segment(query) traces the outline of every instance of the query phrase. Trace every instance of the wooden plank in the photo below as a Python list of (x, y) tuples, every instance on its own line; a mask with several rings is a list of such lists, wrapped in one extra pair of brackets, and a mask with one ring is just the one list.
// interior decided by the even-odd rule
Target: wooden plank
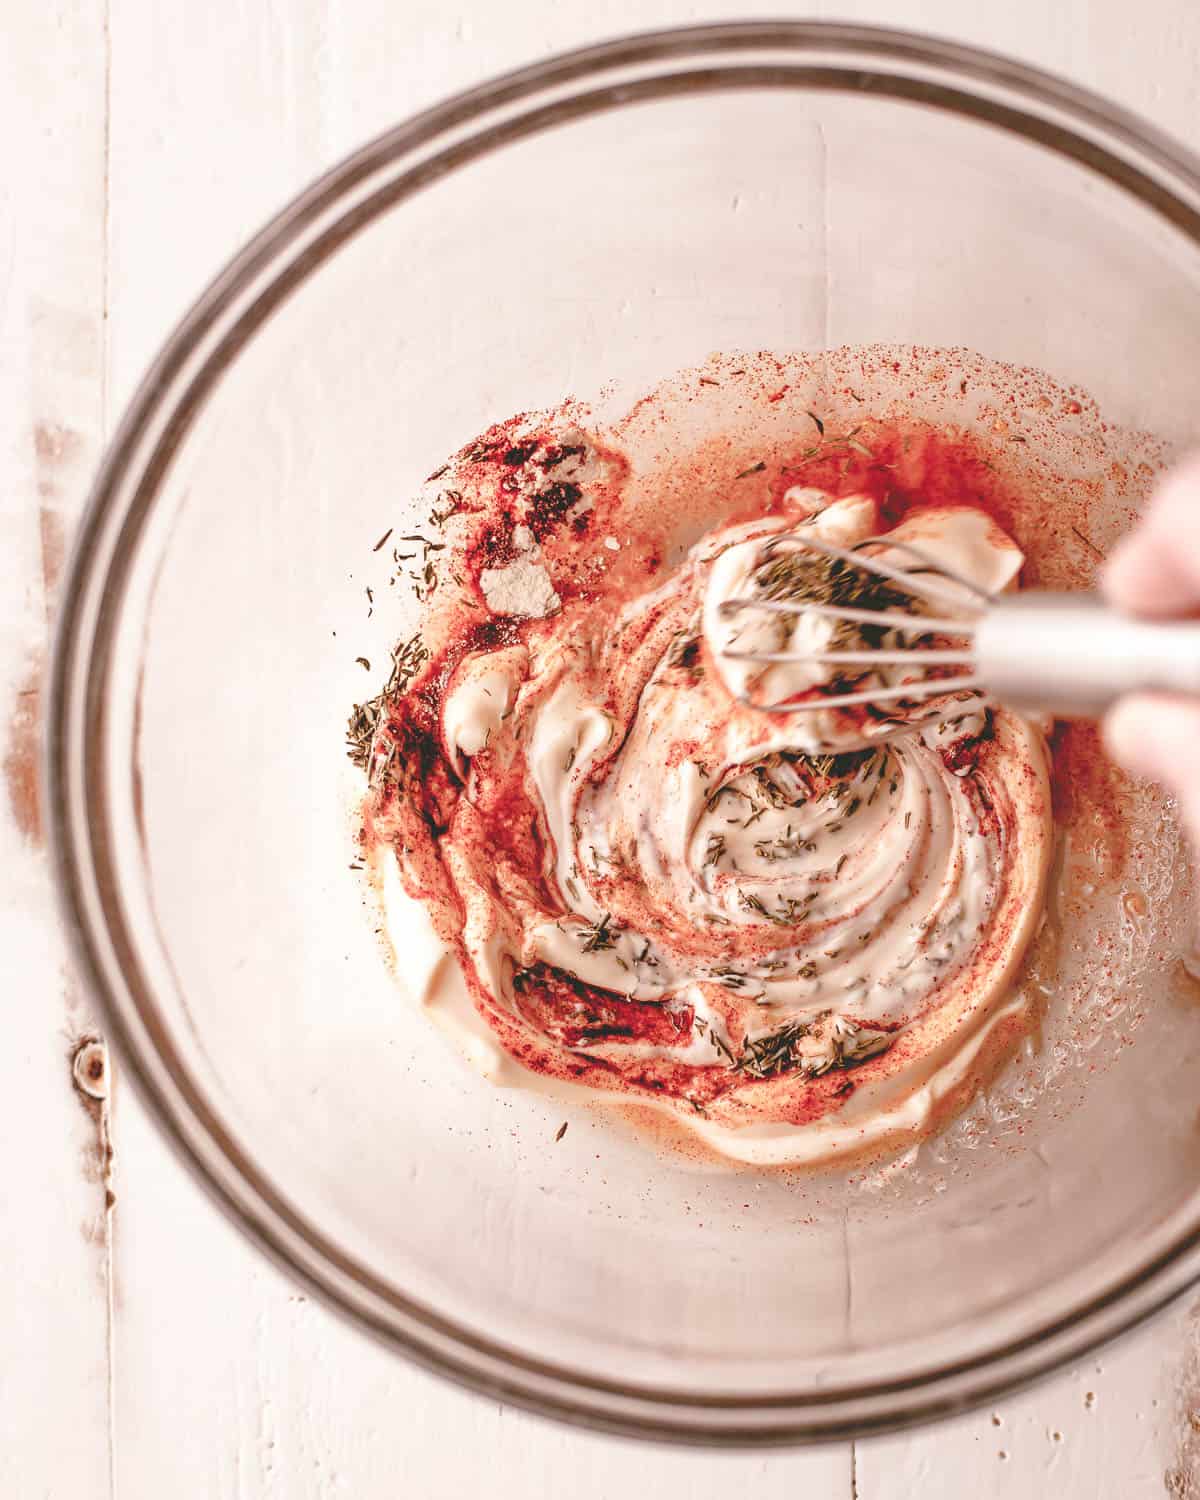
[(319, 68), (322, 5), (313, 0), (257, 6), (157, 6), (146, 0), (111, 0), (110, 247), (109, 292), (111, 316), (108, 375), (114, 409), (119, 411), (169, 330), (228, 257), (325, 164)]
[[(1121, 0), (1072, 0), (1046, 7), (1033, 0), (1011, 0), (1004, 5), (964, 6), (957, 0), (816, 0), (805, 12), (823, 18), (913, 29), (990, 49), (1064, 76), (1140, 113), (1160, 127), (1194, 145), (1200, 100), (1200, 36), (1195, 8), (1188, 0), (1147, 0), (1134, 11)], [(735, 2), (722, 8), (731, 14), (751, 12)]]
[(1154, 1324), (1063, 1374), (982, 1411), (915, 1433), (857, 1443), (855, 1459), (857, 1493), (861, 1500), (905, 1500), (917, 1494), (924, 1500), (951, 1500), (968, 1493), (1018, 1500), (1033, 1496), (1124, 1497), (1156, 1496), (1171, 1492), (1172, 1475), (1189, 1473), (1196, 1454), (1179, 1447), (1183, 1433), (1192, 1432), (1188, 1412), (1179, 1408), (1180, 1358), (1164, 1361), (1164, 1351), (1184, 1346), (1191, 1337), (1189, 1313), (1178, 1308)]
[(118, 1398), (120, 1496), (175, 1494), (220, 1500), (305, 1500), (309, 1497), (409, 1495), (425, 1500), (452, 1500), (486, 1491), (513, 1500), (570, 1493), (572, 1500), (610, 1500), (622, 1494), (668, 1494), (684, 1500), (724, 1500), (732, 1486), (749, 1486), (756, 1500), (795, 1500), (796, 1495), (847, 1496), (850, 1492), (849, 1447), (766, 1457), (653, 1447), (564, 1428), (455, 1389), (373, 1344), (303, 1295), (256, 1255), (182, 1174), (144, 1115), (123, 1101), (119, 1124), (122, 1160), (138, 1164), (140, 1203), (133, 1224), (122, 1223), (119, 1283), (122, 1293)]
[[(856, 1446), (852, 1477), (847, 1447), (764, 1459), (655, 1450), (559, 1429), (449, 1389), (369, 1345), (297, 1294), (253, 1253), (182, 1175), (133, 1099), (121, 1098), (117, 1122), (123, 1188), (117, 1245), (120, 1359), (117, 1366), (118, 1476), (121, 1495), (313, 1496), (405, 1492), (441, 1500), (489, 1483), (503, 1494), (605, 1496), (659, 1485), (698, 1500), (742, 1484), (757, 1498), (798, 1494), (862, 1496), (1054, 1493), (1066, 1497), (1159, 1493), (1164, 1470), (1179, 1465), (1180, 1399), (1159, 1365), (1179, 1366), (1189, 1337), (1182, 1318), (1170, 1319), (1098, 1361), (998, 1408), (944, 1427)], [(689, 0), (607, 0), (590, 7), (503, 5), (282, 0), (266, 6), (161, 7), (144, 0), (113, 0), (111, 391), (118, 405), (175, 317), (230, 251), (294, 190), (356, 143), (451, 89), (555, 49), (628, 30), (695, 19)], [(1147, 53), (1129, 47), (1127, 10), (1108, 0), (1051, 8), (1026, 0), (973, 12), (956, 0), (828, 0), (827, 13), (946, 32), (1007, 50), (1094, 83), (1179, 130), (1196, 117), (1198, 25), (1179, 0), (1154, 0), (1139, 9)], [(758, 15), (759, 0), (725, 0), (723, 15)]]
[(0, 1494), (18, 1496), (65, 1494), (111, 1496), (108, 1162), (106, 1102), (76, 1092), (71, 1057), (95, 1026), (66, 973), (43, 838), (44, 818), (37, 768), (42, 669), (66, 534), (80, 505), (101, 442), (104, 229), (105, 30), (103, 8), (72, 0), (58, 7), (20, 7), (8, 17), (0, 60), (0, 127), (10, 147), (0, 188), (0, 491), (0, 866), (0, 992), (6, 1000), (6, 1205), (0, 1224), (5, 1350), (0, 1369)]

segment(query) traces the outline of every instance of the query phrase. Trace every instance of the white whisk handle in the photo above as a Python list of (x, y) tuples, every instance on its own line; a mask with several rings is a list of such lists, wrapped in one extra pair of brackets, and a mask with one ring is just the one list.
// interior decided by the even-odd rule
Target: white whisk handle
[(1098, 716), (1117, 698), (1139, 691), (1156, 691), (1200, 697), (1200, 622), (1153, 621), (1134, 619), (1111, 610), (1096, 594), (1028, 591), (1000, 597), (975, 626), (974, 656), (977, 672), (988, 692), (1000, 701), (1027, 712), (1047, 712), (1066, 717)]

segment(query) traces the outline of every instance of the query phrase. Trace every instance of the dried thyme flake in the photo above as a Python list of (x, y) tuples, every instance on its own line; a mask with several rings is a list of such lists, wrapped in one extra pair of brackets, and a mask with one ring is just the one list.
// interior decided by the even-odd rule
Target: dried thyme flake
[(798, 857), (802, 853), (815, 853), (816, 845), (813, 840), (790, 837), (781, 838), (758, 840), (754, 846), (755, 853), (761, 858), (769, 862)]
[(674, 639), (668, 652), (667, 666), (695, 672), (700, 669), (700, 659), (701, 641), (699, 636), (685, 632), (679, 632)]
[[(911, 596), (892, 586), (886, 579), (842, 559), (797, 549), (771, 551), (753, 574), (753, 583), (757, 596), (772, 601), (796, 601), (882, 610), (893, 607), (913, 609)], [(857, 633), (874, 646), (883, 637), (884, 627), (869, 625), (857, 627)], [(840, 643), (845, 632), (836, 631), (832, 643)]]
[(782, 762), (773, 757), (769, 763), (763, 762), (753, 768), (754, 795), (748, 797), (756, 806), (766, 810), (762, 803), (757, 800), (759, 796), (766, 798), (766, 807), (773, 807), (777, 809), (790, 809), (796, 805), (796, 797), (779, 784), (770, 774), (771, 767)]
[(768, 919), (777, 925), (795, 925), (807, 918), (811, 904), (815, 899), (815, 892), (803, 898), (782, 898), (779, 910), (766, 912)]
[(706, 846), (702, 867), (707, 867), (716, 865), (726, 851), (726, 841), (724, 835), (717, 833), (709, 834)]
[(752, 1041), (747, 1040), (737, 1061), (737, 1068), (753, 1077), (762, 1079), (785, 1072), (796, 1065), (798, 1043), (812, 1032), (808, 1022), (793, 1022), (768, 1035)]
[(1073, 525), (1070, 528), (1077, 538), (1101, 561), (1105, 560), (1105, 553), (1098, 547), (1081, 531)]
[(724, 1056), (731, 1067), (737, 1068), (737, 1060), (729, 1047), (714, 1029), (709, 1034), (709, 1039), (715, 1048)]
[(612, 916), (607, 913), (597, 922), (584, 929), (583, 935), (582, 952), (587, 953), (612, 949), (615, 945), (617, 934), (611, 930)]
[(369, 771), (372, 782), (386, 779), (399, 748), (393, 740), (385, 762), (372, 764), (372, 753), (376, 739), (387, 719), (387, 704), (402, 695), (429, 655), (418, 633), (394, 649), (390, 675), (381, 693), (366, 703), (354, 705), (349, 719), (347, 731), (347, 753), (354, 764), (363, 770)]
[[(461, 491), (454, 489), (448, 489), (440, 492), (429, 514), (429, 524), (440, 529), (449, 518), (464, 508), (464, 498)], [(439, 505), (444, 505), (446, 509), (439, 509)]]

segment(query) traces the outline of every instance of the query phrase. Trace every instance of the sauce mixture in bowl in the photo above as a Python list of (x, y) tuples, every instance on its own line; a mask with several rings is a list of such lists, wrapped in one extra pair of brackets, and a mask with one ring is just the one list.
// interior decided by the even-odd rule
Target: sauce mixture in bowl
[[(910, 600), (867, 573), (803, 547), (805, 535), (908, 566), (907, 541), (989, 593), (1020, 586), (1027, 507), (1007, 492), (979, 432), (891, 411), (872, 417), (861, 401), (851, 423), (804, 411), (803, 430), (779, 433), (772, 453), (695, 498), (639, 477), (616, 428), (603, 432), (571, 412), (515, 418), (486, 432), (431, 478), (430, 526), (386, 543), (425, 607), (420, 634), (396, 649), (391, 682), (351, 718), (351, 754), (368, 774), (362, 843), (383, 886), (397, 873), (458, 959), (467, 1000), (439, 1007), (486, 1068), (502, 1057), (524, 1081), (663, 1110), (722, 1155), (763, 1164), (809, 1162), (885, 1146), (929, 1128), (978, 1088), (1024, 1026), (1029, 1007), (1014, 982), (1042, 919), (1055, 842), (1047, 731), (969, 691), (839, 708), (829, 666), (730, 659), (724, 650), (818, 654), (835, 646), (895, 645), (876, 627), (770, 610), (778, 601), (909, 607)], [(852, 688), (904, 681), (905, 668), (864, 668)], [(804, 712), (765, 712), (762, 705), (804, 704)]]

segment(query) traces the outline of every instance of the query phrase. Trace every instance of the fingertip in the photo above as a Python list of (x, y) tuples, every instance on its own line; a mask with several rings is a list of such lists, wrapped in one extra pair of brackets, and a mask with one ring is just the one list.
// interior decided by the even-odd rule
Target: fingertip
[(1200, 765), (1200, 705), (1188, 700), (1159, 695), (1134, 695), (1119, 700), (1105, 716), (1102, 726), (1103, 741), (1111, 756), (1133, 773), (1162, 781), (1176, 788), (1190, 789)]
[(1141, 613), (1147, 602), (1153, 602), (1157, 594), (1156, 577), (1159, 567), (1155, 542), (1140, 530), (1123, 538), (1114, 549), (1101, 570), (1099, 581), (1102, 591), (1117, 608), (1129, 613)]
[(1115, 606), (1131, 614), (1165, 616), (1192, 610), (1200, 600), (1200, 454), (1193, 454), (1168, 474), (1157, 489), (1145, 515), (1136, 528), (1117, 543), (1100, 573), (1100, 587)]
[(1146, 747), (1144, 731), (1146, 708), (1145, 701), (1137, 696), (1119, 699), (1109, 710), (1102, 721), (1102, 740), (1110, 756), (1128, 769), (1136, 773), (1142, 772)]
[(1152, 510), (1172, 520), (1192, 517), (1200, 491), (1200, 449), (1188, 454), (1170, 469), (1156, 486), (1151, 505)]
[(1163, 537), (1148, 531), (1138, 531), (1123, 539), (1111, 555), (1100, 576), (1100, 588), (1114, 606), (1125, 613), (1146, 617), (1172, 617), (1192, 612), (1200, 601), (1200, 540), (1194, 548), (1178, 538)]

